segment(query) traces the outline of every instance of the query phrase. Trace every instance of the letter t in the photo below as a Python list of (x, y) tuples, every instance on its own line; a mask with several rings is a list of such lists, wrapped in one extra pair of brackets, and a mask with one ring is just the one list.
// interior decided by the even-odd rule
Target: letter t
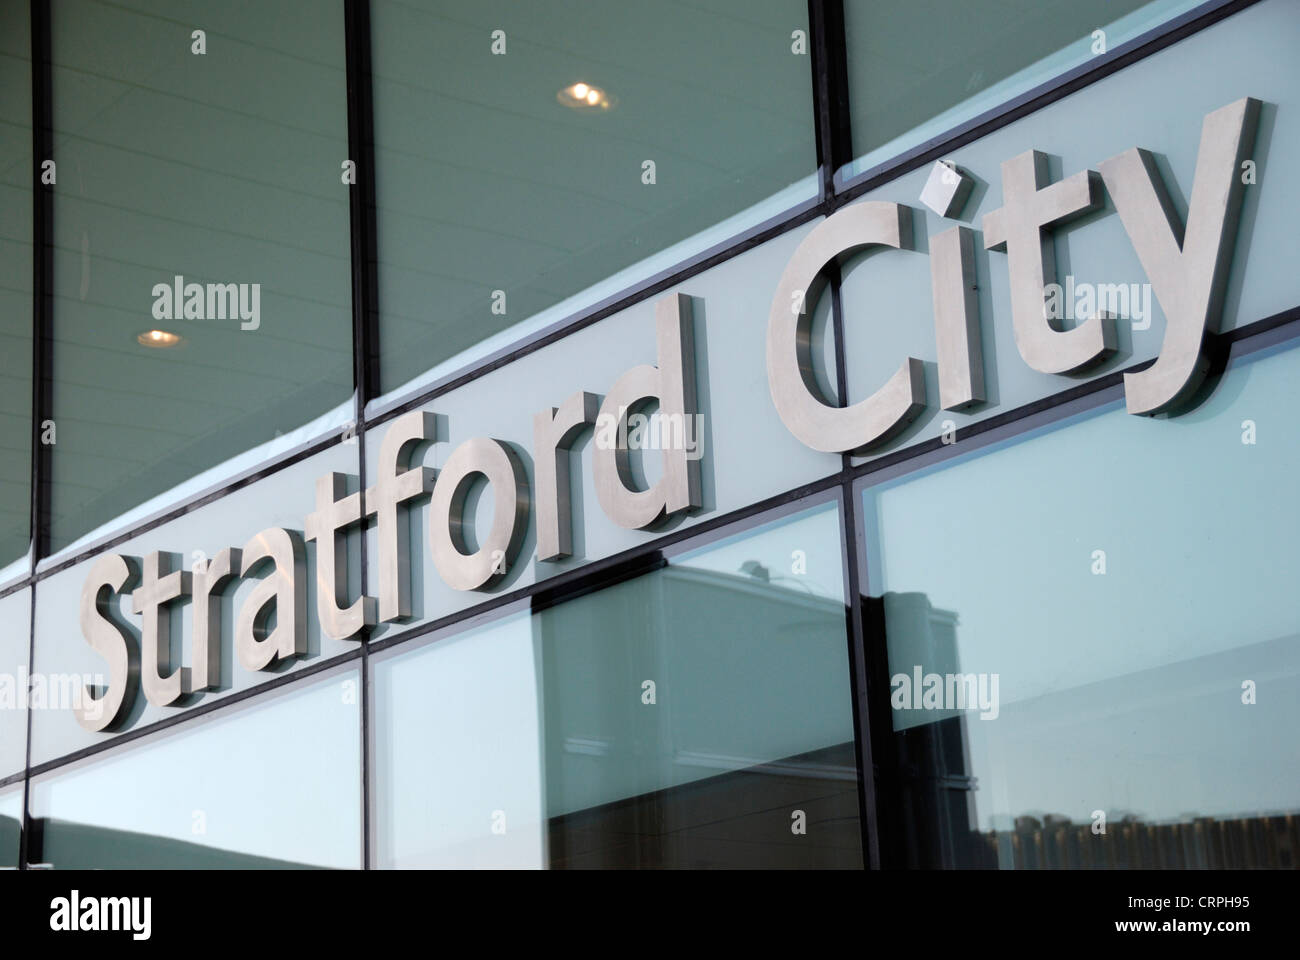
[(1054, 330), (1047, 320), (1045, 288), (1056, 281), (1053, 240), (1048, 230), (1102, 207), (1101, 177), (1094, 171), (1083, 171), (1056, 183), (1049, 183), (1048, 155), (1032, 149), (1002, 163), (1003, 206), (985, 215), (982, 222), (985, 249), (1007, 250), (1010, 285), (1010, 297), (1015, 341), (1024, 361), (1033, 369), (1046, 373), (1067, 374), (1099, 361), (1115, 350), (1117, 343), (1112, 318), (1099, 314), (1067, 330)]
[(167, 608), (167, 602), (190, 594), (192, 577), (188, 571), (163, 572), (167, 565), (161, 552), (155, 551), (144, 558), (141, 584), (132, 594), (132, 611), (143, 616), (141, 634), (142, 656), (142, 688), (149, 702), (158, 706), (164, 706), (177, 700), (183, 692), (183, 672), (181, 666), (170, 670), (170, 628), (171, 612)]
[(317, 606), (322, 632), (331, 639), (342, 640), (375, 623), (375, 599), (364, 595), (345, 609), (347, 594), (347, 555), (339, 556), (344, 530), (361, 521), (361, 498), (359, 493), (346, 495), (347, 478), (343, 473), (332, 472), (316, 479), (316, 511), (305, 519), (305, 539), (317, 541)]
[(415, 411), (399, 418), (390, 425), (381, 443), (375, 485), (365, 491), (367, 516), (376, 516), (378, 529), (378, 559), (379, 619), (384, 623), (411, 616), (409, 519), (398, 511), (399, 504), (432, 491), (434, 482), (434, 470), (422, 466), (408, 469), (411, 452), (418, 443), (436, 439), (436, 417), (431, 411)]

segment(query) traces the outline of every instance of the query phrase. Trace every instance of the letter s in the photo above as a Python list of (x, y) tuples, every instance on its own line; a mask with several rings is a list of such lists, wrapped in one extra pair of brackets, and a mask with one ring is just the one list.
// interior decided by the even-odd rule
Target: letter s
[(132, 636), (107, 617), (108, 598), (101, 599), (101, 594), (107, 586), (110, 593), (121, 593), (137, 585), (139, 571), (136, 559), (110, 553), (98, 559), (92, 567), (83, 586), (80, 601), (80, 626), (87, 643), (109, 663), (109, 687), (96, 699), (87, 688), (80, 704), (73, 707), (79, 725), (92, 732), (114, 728), (130, 709), (139, 672), (139, 657)]

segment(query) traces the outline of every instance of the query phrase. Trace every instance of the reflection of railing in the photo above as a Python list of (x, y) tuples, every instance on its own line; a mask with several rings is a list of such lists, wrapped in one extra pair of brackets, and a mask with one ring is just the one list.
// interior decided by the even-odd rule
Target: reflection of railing
[(979, 834), (988, 859), (982, 866), (1025, 869), (1169, 869), (1300, 868), (1300, 815), (1292, 814), (1231, 819), (1197, 818), (1189, 822), (1151, 824), (1130, 817), (1107, 825), (1105, 834), (1094, 834), (1092, 824), (1078, 824), (1050, 815), (1041, 820), (1028, 816), (1018, 817), (1013, 831), (992, 831)]

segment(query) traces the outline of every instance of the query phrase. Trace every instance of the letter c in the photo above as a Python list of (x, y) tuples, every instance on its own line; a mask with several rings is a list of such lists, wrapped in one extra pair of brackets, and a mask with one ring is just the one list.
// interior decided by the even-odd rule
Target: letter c
[(886, 440), (903, 428), (923, 410), (927, 401), (922, 361), (908, 356), (891, 378), (874, 395), (847, 407), (833, 406), (817, 384), (812, 354), (811, 314), (826, 283), (826, 268), (831, 262), (870, 247), (911, 249), (911, 210), (903, 205), (887, 202), (867, 202), (845, 207), (822, 222), (799, 245), (780, 279), (770, 313), (767, 338), (767, 367), (770, 392), (781, 421), (803, 444), (822, 452), (862, 452)]

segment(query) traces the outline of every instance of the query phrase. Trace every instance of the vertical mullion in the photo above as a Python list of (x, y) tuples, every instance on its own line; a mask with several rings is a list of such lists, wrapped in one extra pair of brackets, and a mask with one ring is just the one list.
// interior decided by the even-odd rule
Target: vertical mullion
[(858, 560), (858, 540), (857, 508), (852, 482), (847, 480), (838, 487), (840, 492), (846, 590), (848, 597), (848, 631), (849, 660), (856, 748), (860, 779), (859, 799), (864, 866), (869, 869), (880, 869), (881, 865), (878, 819), (878, 809), (871, 735), (869, 686), (871, 666), (865, 654), (863, 614), (862, 585)]
[(837, 171), (851, 159), (850, 123), (848, 109), (848, 89), (843, 7), (842, 0), (808, 0), (815, 123), (821, 197), (824, 202), (833, 198)]
[[(53, 222), (53, 184), (42, 183), (42, 162), (53, 158), (51, 37), (49, 0), (30, 0), (33, 180), (33, 292), (31, 445), (30, 572), (34, 574), (36, 563), (49, 553), (51, 488), (51, 446), (42, 442), (43, 422), (52, 418)], [(22, 810), (18, 865), (20, 871), (27, 868), (32, 825), (29, 815), (32, 713), (29, 702), (25, 707), (27, 716)], [(28, 673), (34, 668), (36, 583), (30, 587)]]
[[(362, 516), (360, 527), (360, 589), (363, 597), (368, 590), (365, 496), (366, 483), (365, 404), (379, 393), (377, 259), (374, 176), (373, 112), (371, 69), (370, 9), (368, 0), (344, 0), (349, 156), (355, 166), (355, 183), (349, 186), (352, 284), (355, 423)], [(362, 869), (371, 869), (371, 769), (369, 637), (364, 634), (361, 640), (360, 682), (361, 764), (361, 839)]]
[(355, 167), (355, 183), (349, 186), (354, 373), (359, 425), (365, 403), (379, 394), (377, 258), (375, 211), (373, 123), (371, 68), (370, 14), (368, 0), (344, 0), (346, 47), (348, 137), (349, 158)]
[[(868, 698), (869, 671), (865, 651), (856, 512), (851, 479), (844, 480), (839, 489), (844, 575), (847, 594), (847, 636), (856, 758), (859, 774), (859, 809), (864, 867), (878, 870), (880, 859)], [(851, 158), (843, 0), (808, 0), (812, 59), (814, 104), (821, 201), (829, 208), (834, 208), (837, 171)], [(837, 403), (841, 408), (848, 405), (847, 367), (839, 267), (833, 263), (827, 267), (831, 305), (831, 328), (834, 341)], [(841, 462), (847, 476), (852, 460), (846, 453)]]
[(30, 535), (32, 548), (32, 566), (49, 553), (51, 446), (41, 442), (42, 423), (52, 418), (53, 226), (53, 204), (54, 184), (42, 184), (42, 163), (53, 158), (50, 14), (49, 0), (31, 0), (33, 187), (33, 365)]
[[(852, 458), (846, 453), (841, 458), (846, 478), (839, 486), (845, 587), (847, 595), (847, 637), (857, 765), (859, 770), (859, 803), (864, 867), (879, 870), (881, 860), (868, 692), (871, 667), (866, 654), (858, 528), (852, 478), (848, 477)], [(837, 266), (828, 267), (835, 358), (837, 400), (840, 407), (848, 406), (848, 393), (840, 273)]]
[[(371, 684), (369, 661), (369, 633), (363, 632), (361, 639), (361, 653), (359, 674), (360, 696), (359, 700), (360, 720), (360, 757), (362, 870), (371, 870), (371, 738), (370, 734)], [(366, 461), (364, 424), (359, 415), (357, 432), (359, 481), (362, 521), (360, 525), (360, 592), (363, 597), (369, 593), (366, 530)], [(358, 415), (361, 404), (358, 399)]]

